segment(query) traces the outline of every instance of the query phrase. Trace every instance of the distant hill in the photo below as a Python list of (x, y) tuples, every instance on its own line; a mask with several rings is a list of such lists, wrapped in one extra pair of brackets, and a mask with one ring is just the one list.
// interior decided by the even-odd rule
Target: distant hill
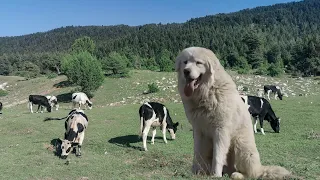
[[(243, 68), (250, 67), (263, 71), (268, 67), (261, 67), (260, 64), (281, 64), (277, 66), (285, 67), (289, 72), (294, 70), (306, 74), (319, 73), (313, 69), (304, 73), (305, 65), (299, 62), (304, 58), (312, 58), (307, 55), (300, 55), (307, 53), (302, 50), (296, 50), (297, 46), (306, 46), (312, 42), (315, 49), (318, 49), (318, 42), (320, 34), (320, 0), (303, 0), (305, 1), (280, 4), (275, 5), (242, 10), (234, 13), (213, 15), (191, 19), (185, 23), (159, 24), (148, 24), (134, 27), (125, 25), (109, 26), (73, 26), (63, 27), (46, 32), (14, 37), (0, 37), (0, 63), (4, 53), (6, 58), (13, 65), (18, 56), (21, 60), (30, 59), (31, 54), (41, 54), (45, 53), (50, 54), (67, 52), (70, 48), (75, 39), (84, 36), (88, 36), (93, 39), (96, 44), (96, 57), (101, 58), (107, 56), (110, 52), (115, 51), (122, 53), (128, 56), (136, 55), (142, 58), (155, 58), (164, 50), (169, 50), (171, 59), (173, 59), (181, 49), (190, 46), (202, 46), (212, 49), (222, 60), (225, 66), (232, 68), (237, 67)], [(42, 71), (46, 71), (40, 61), (37, 64)]]

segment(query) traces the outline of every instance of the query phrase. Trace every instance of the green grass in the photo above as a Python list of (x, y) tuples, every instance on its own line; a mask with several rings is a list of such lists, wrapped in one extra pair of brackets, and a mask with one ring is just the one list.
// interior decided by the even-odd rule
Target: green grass
[[(191, 127), (185, 117), (181, 103), (173, 103), (174, 100), (179, 100), (173, 87), (168, 87), (171, 83), (159, 83), (160, 89), (158, 93), (144, 95), (142, 91), (147, 90), (147, 83), (171, 79), (175, 80), (174, 73), (154, 73), (145, 71), (143, 72), (132, 72), (131, 78), (116, 79), (108, 77), (101, 88), (95, 93), (93, 110), (85, 110), (89, 118), (89, 123), (82, 150), (82, 157), (78, 158), (73, 154), (69, 155), (70, 164), (66, 165), (64, 160), (58, 158), (54, 152), (54, 141), (58, 138), (63, 138), (64, 128), (64, 121), (53, 121), (43, 122), (44, 117), (63, 117), (70, 111), (71, 103), (62, 103), (59, 110), (51, 113), (30, 114), (25, 103), (9, 108), (4, 108), (3, 113), (0, 117), (0, 135), (1, 139), (0, 148), (0, 179), (144, 179), (210, 179), (206, 177), (200, 177), (192, 175), (191, 166), (193, 151), (193, 141)], [(307, 179), (320, 179), (320, 135), (319, 117), (320, 99), (318, 95), (303, 97), (292, 97), (286, 98), (282, 101), (270, 101), (277, 115), (281, 117), (281, 129), (279, 134), (273, 133), (269, 124), (265, 120), (264, 127), (266, 135), (256, 134), (256, 142), (263, 165), (280, 165)], [(174, 122), (178, 121), (183, 125), (179, 127), (176, 141), (168, 140), (168, 144), (163, 144), (162, 133), (158, 130), (154, 146), (148, 143), (148, 152), (139, 151), (143, 144), (137, 137), (139, 126), (138, 110), (140, 101), (146, 99), (164, 101), (171, 113)], [(25, 87), (18, 91), (31, 93), (41, 92), (46, 89), (34, 90), (23, 81)], [(73, 87), (57, 89), (51, 93), (56, 95), (69, 92)], [(45, 79), (38, 80), (40, 84), (34, 83), (33, 86), (44, 86), (42, 81), (56, 81), (56, 79), (50, 79)], [(166, 137), (170, 139), (168, 132)], [(163, 88), (167, 88), (164, 92)]]

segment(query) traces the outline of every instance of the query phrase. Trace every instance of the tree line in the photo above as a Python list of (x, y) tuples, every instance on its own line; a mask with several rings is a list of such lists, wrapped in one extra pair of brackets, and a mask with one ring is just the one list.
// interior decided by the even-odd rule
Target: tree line
[(307, 76), (320, 74), (320, 17), (320, 0), (306, 0), (299, 2), (294, 2), (243, 10), (234, 13), (213, 15), (199, 18), (194, 18), (184, 23), (160, 24), (150, 24), (139, 26), (128, 26), (124, 25), (112, 26), (91, 26), (77, 27), (71, 26), (59, 28), (46, 32), (14, 37), (0, 37), (0, 75), (26, 75), (31, 77), (54, 72), (59, 73), (61, 66), (61, 61), (65, 55), (74, 50), (73, 44), (80, 38), (87, 37), (94, 42), (90, 52), (100, 63), (104, 70), (112, 74), (125, 75), (130, 68), (166, 71), (172, 71), (175, 57), (182, 49), (191, 46), (201, 46), (213, 50), (221, 60), (223, 65), (227, 68), (236, 70), (240, 73), (252, 73), (264, 75), (277, 76), (285, 72), (297, 75), (303, 75)]

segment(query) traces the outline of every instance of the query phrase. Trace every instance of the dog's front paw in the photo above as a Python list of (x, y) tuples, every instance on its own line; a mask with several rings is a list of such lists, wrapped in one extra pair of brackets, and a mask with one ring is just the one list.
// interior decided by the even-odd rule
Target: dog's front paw
[(245, 179), (245, 178), (242, 174), (238, 172), (233, 172), (235, 173), (232, 173), (230, 178), (232, 179), (239, 180)]

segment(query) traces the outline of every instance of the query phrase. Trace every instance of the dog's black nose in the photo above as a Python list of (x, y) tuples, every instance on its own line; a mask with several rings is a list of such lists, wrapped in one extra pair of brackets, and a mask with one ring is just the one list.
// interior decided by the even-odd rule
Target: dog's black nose
[(184, 73), (185, 77), (188, 77), (190, 73), (190, 71), (186, 69), (184, 69)]

